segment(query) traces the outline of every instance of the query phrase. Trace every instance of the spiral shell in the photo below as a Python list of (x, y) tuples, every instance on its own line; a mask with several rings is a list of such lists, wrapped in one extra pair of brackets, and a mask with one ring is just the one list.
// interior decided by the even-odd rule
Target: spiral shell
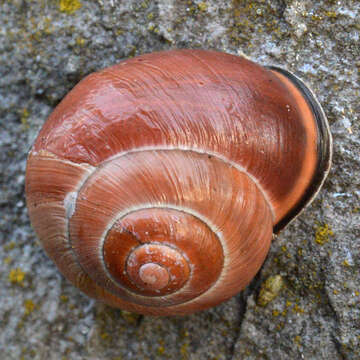
[(289, 74), (273, 68), (264, 68), (244, 58), (211, 51), (180, 50), (140, 56), (88, 76), (77, 85), (56, 108), (40, 132), (28, 158), (26, 182), (27, 200), (31, 221), (46, 251), (69, 280), (90, 296), (127, 310), (156, 315), (185, 314), (213, 306), (231, 297), (249, 283), (261, 266), (269, 249), (273, 233), (285, 225), (310, 201), (323, 182), (330, 165), (331, 138), (324, 114), (312, 94), (301, 81)]

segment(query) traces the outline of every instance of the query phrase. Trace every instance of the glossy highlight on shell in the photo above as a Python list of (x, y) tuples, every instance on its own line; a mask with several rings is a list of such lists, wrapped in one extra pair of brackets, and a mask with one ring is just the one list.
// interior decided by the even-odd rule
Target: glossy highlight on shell
[(324, 113), (310, 90), (295, 76), (281, 69), (262, 67), (244, 58), (212, 51), (190, 50), (176, 50), (140, 56), (90, 75), (80, 82), (55, 109), (40, 132), (28, 158), (26, 180), (27, 202), (31, 221), (44, 248), (65, 276), (85, 293), (110, 305), (141, 313), (157, 315), (187, 314), (216, 305), (236, 294), (248, 284), (260, 268), (267, 254), (273, 235), (294, 218), (319, 190), (329, 170), (331, 158), (331, 137)]

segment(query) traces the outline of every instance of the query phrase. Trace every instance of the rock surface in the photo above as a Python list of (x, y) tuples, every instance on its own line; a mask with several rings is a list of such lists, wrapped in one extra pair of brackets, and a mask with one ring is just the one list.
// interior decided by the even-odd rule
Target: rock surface
[[(335, 1), (331, 0), (268, 0), (240, 1), (210, 0), (206, 1), (146, 0), (135, 1), (105, 0), (53, 0), (47, 1), (3, 0), (0, 5), (0, 317), (0, 341), (1, 359), (102, 359), (106, 360), (135, 359), (360, 359), (360, 101), (360, 3), (356, 0)], [(83, 295), (62, 277), (41, 249), (29, 224), (24, 197), (24, 176), (27, 153), (39, 129), (56, 104), (84, 75), (135, 55), (177, 47), (215, 49), (235, 54), (244, 54), (260, 63), (284, 66), (297, 74), (310, 85), (323, 105), (331, 125), (334, 141), (333, 167), (323, 189), (315, 202), (274, 240), (265, 265), (251, 285), (242, 293), (216, 308), (182, 318), (159, 318), (139, 316), (98, 304)]]

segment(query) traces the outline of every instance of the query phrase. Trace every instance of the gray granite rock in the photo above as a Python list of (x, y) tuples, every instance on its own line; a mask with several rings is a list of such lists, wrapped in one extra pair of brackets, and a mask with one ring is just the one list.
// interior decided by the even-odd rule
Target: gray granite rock
[[(208, 359), (360, 359), (360, 138), (359, 134), (360, 114), (360, 3), (356, 0), (303, 0), (207, 1), (145, 0), (141, 1), (103, 0), (94, 1), (76, 0), (45, 1), (3, 0), (0, 4), (0, 283), (0, 359)], [(39, 129), (56, 104), (82, 78), (89, 73), (115, 63), (121, 59), (151, 51), (170, 49), (174, 47), (216, 49), (235, 54), (244, 54), (260, 63), (284, 66), (296, 73), (314, 89), (328, 116), (334, 138), (334, 154), (332, 170), (317, 200), (273, 241), (270, 253), (263, 268), (251, 285), (242, 293), (216, 308), (186, 317), (158, 318), (136, 315), (101, 305), (83, 295), (63, 278), (41, 249), (29, 224), (24, 197), (24, 175), (27, 153)]]

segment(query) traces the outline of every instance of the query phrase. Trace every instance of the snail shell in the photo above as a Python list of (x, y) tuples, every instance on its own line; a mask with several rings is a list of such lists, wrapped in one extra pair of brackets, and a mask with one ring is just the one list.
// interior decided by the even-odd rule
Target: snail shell
[(331, 154), (331, 137), (324, 113), (310, 90), (295, 76), (281, 69), (262, 67), (242, 57), (212, 51), (178, 50), (150, 54), (137, 57), (88, 76), (75, 87), (56, 108), (43, 127), (29, 155), (27, 166), (26, 183), (27, 202), (31, 221), (46, 251), (67, 278), (88, 295), (114, 306), (140, 313), (162, 315), (191, 313), (217, 304), (229, 298), (245, 287), (257, 273), (267, 254), (273, 234), (281, 229), (309, 203), (322, 184), (329, 170)]

